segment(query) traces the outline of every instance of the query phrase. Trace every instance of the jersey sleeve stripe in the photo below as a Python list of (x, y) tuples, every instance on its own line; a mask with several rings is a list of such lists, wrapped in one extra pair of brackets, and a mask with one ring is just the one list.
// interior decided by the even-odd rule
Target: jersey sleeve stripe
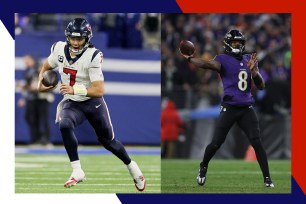
[(58, 42), (55, 42), (52, 47), (52, 52), (54, 52), (55, 47), (57, 43)]
[(97, 49), (93, 54), (92, 59), (91, 57), (91, 62), (92, 62), (94, 58), (95, 58), (97, 54), (101, 52), (101, 51)]

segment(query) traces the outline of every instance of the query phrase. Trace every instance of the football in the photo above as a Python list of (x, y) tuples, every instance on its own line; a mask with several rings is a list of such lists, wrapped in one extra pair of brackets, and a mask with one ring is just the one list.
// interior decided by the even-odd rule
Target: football
[(195, 50), (194, 44), (191, 42), (186, 40), (182, 40), (180, 43), (179, 47), (180, 51), (183, 55), (187, 55), (190, 56), (194, 54)]
[(55, 86), (54, 87), (58, 84), (58, 76), (57, 72), (52, 70), (47, 70), (49, 71), (45, 71), (43, 74), (43, 77), (42, 84), (47, 87), (51, 86)]

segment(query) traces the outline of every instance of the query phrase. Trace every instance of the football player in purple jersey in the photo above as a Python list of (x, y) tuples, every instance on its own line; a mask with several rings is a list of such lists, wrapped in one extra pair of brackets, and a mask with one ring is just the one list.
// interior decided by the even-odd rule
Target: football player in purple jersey
[(225, 50), (224, 54), (217, 55), (214, 59), (209, 61), (194, 57), (193, 55), (189, 56), (181, 54), (190, 62), (200, 68), (213, 70), (218, 72), (222, 80), (224, 90), (222, 98), (220, 115), (216, 125), (212, 141), (206, 148), (202, 162), (200, 164), (197, 179), (198, 184), (202, 186), (205, 184), (208, 167), (209, 162), (223, 143), (231, 127), (236, 123), (246, 134), (251, 144), (255, 151), (258, 162), (264, 178), (264, 186), (270, 188), (274, 188), (270, 175), (267, 156), (261, 142), (260, 135), (259, 122), (255, 111), (252, 105), (254, 101), (251, 92), (251, 85), (253, 81), (257, 88), (261, 90), (265, 88), (265, 83), (259, 71), (256, 53), (251, 54), (244, 54), (245, 44), (245, 37), (239, 30), (230, 30), (225, 36), (223, 43)]
[(65, 31), (66, 42), (59, 41), (52, 45), (50, 55), (44, 63), (39, 75), (38, 91), (51, 91), (54, 87), (45, 87), (42, 83), (43, 73), (48, 70), (58, 67), (61, 78), (60, 93), (64, 96), (61, 102), (58, 104), (56, 122), (58, 122), (65, 148), (71, 163), (72, 171), (71, 175), (65, 183), (63, 187), (71, 187), (85, 180), (85, 174), (82, 168), (78, 153), (78, 141), (74, 133), (75, 127), (87, 120), (94, 129), (98, 140), (104, 147), (120, 159), (126, 166), (135, 184), (135, 187), (140, 191), (144, 191), (146, 183), (143, 175), (136, 162), (131, 160), (123, 145), (115, 137), (113, 127), (107, 105), (103, 98), (104, 92), (104, 77), (102, 71), (103, 54), (100, 50), (96, 49), (90, 41), (93, 36), (90, 24), (84, 18), (77, 18), (69, 23)]

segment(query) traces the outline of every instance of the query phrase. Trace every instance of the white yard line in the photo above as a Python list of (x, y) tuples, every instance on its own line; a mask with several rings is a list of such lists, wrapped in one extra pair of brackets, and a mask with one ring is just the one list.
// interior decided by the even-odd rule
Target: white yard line
[[(58, 174), (62, 175), (64, 173), (65, 175), (65, 173), (69, 174), (72, 172), (62, 171), (56, 171), (58, 172), (50, 171), (44, 171), (42, 172), (22, 172), (22, 176), (23, 175), (35, 175), (39, 174), (39, 175), (43, 174), (47, 174), (49, 173), (53, 175), (58, 175)], [(124, 172), (87, 172), (86, 175), (122, 175), (123, 173), (127, 173), (128, 175), (128, 171)], [(144, 175), (159, 176), (161, 175), (158, 173), (147, 173)], [(21, 174), (21, 172), (16, 172), (16, 175)]]
[[(77, 188), (64, 189), (59, 193), (66, 193), (63, 191), (66, 191), (68, 193), (79, 191), (83, 192), (88, 191), (92, 193), (100, 193), (98, 192), (106, 193), (104, 192), (113, 193), (137, 193), (134, 189), (128, 190), (125, 187), (124, 191), (119, 189), (118, 191), (118, 187), (116, 188), (105, 188), (98, 190), (93, 191), (93, 189), (91, 188), (86, 189), (86, 188), (79, 189)], [(31, 190), (38, 192), (42, 190), (41, 188), (32, 188), (30, 189), (26, 187), (16, 187), (15, 190)], [(161, 190), (157, 189), (150, 189), (146, 188), (144, 192), (143, 192), (140, 194), (147, 193), (161, 193)], [(58, 191), (60, 191), (59, 189)], [(52, 193), (51, 191), (50, 193)], [(17, 193), (18, 195), (18, 192)]]
[[(77, 185), (88, 186), (134, 186), (134, 184), (130, 183), (132, 184), (91, 184), (81, 183), (83, 184), (79, 184)], [(21, 185), (30, 186), (63, 186), (62, 184), (58, 184), (48, 183), (40, 184), (22, 183), (15, 183), (15, 185), (18, 185), (23, 186)], [(145, 185), (149, 187), (152, 186), (161, 186), (161, 184), (147, 184)]]
[[(112, 178), (94, 178), (90, 179), (89, 177), (89, 179), (87, 178), (88, 181), (93, 180), (110, 181), (131, 181), (131, 180), (130, 176), (129, 178), (121, 178), (116, 177)], [(29, 177), (15, 177), (15, 180), (21, 179), (22, 180), (43, 180), (41, 181), (48, 180), (62, 180), (62, 178), (45, 178)], [(159, 181), (162, 179), (158, 178), (152, 178), (145, 176), (147, 177), (145, 177), (147, 181)]]
[(33, 163), (35, 164), (23, 163), (17, 163), (16, 162), (15, 167), (20, 168), (44, 168), (48, 166), (48, 165), (43, 164), (39, 164), (35, 163), (37, 164)]

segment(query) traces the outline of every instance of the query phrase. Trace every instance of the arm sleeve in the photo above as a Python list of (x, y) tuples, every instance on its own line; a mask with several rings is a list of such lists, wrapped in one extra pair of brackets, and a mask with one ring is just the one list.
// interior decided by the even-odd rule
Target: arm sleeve
[(89, 66), (89, 69), (88, 69), (90, 80), (91, 82), (96, 81), (104, 81), (104, 77), (102, 72), (102, 68), (103, 56), (102, 52), (100, 52), (95, 56), (94, 57)]
[(57, 50), (56, 47), (57, 42), (53, 44), (51, 48), (51, 52), (48, 58), (48, 62), (52, 68), (54, 68), (58, 66), (58, 63), (56, 54), (55, 54)]

